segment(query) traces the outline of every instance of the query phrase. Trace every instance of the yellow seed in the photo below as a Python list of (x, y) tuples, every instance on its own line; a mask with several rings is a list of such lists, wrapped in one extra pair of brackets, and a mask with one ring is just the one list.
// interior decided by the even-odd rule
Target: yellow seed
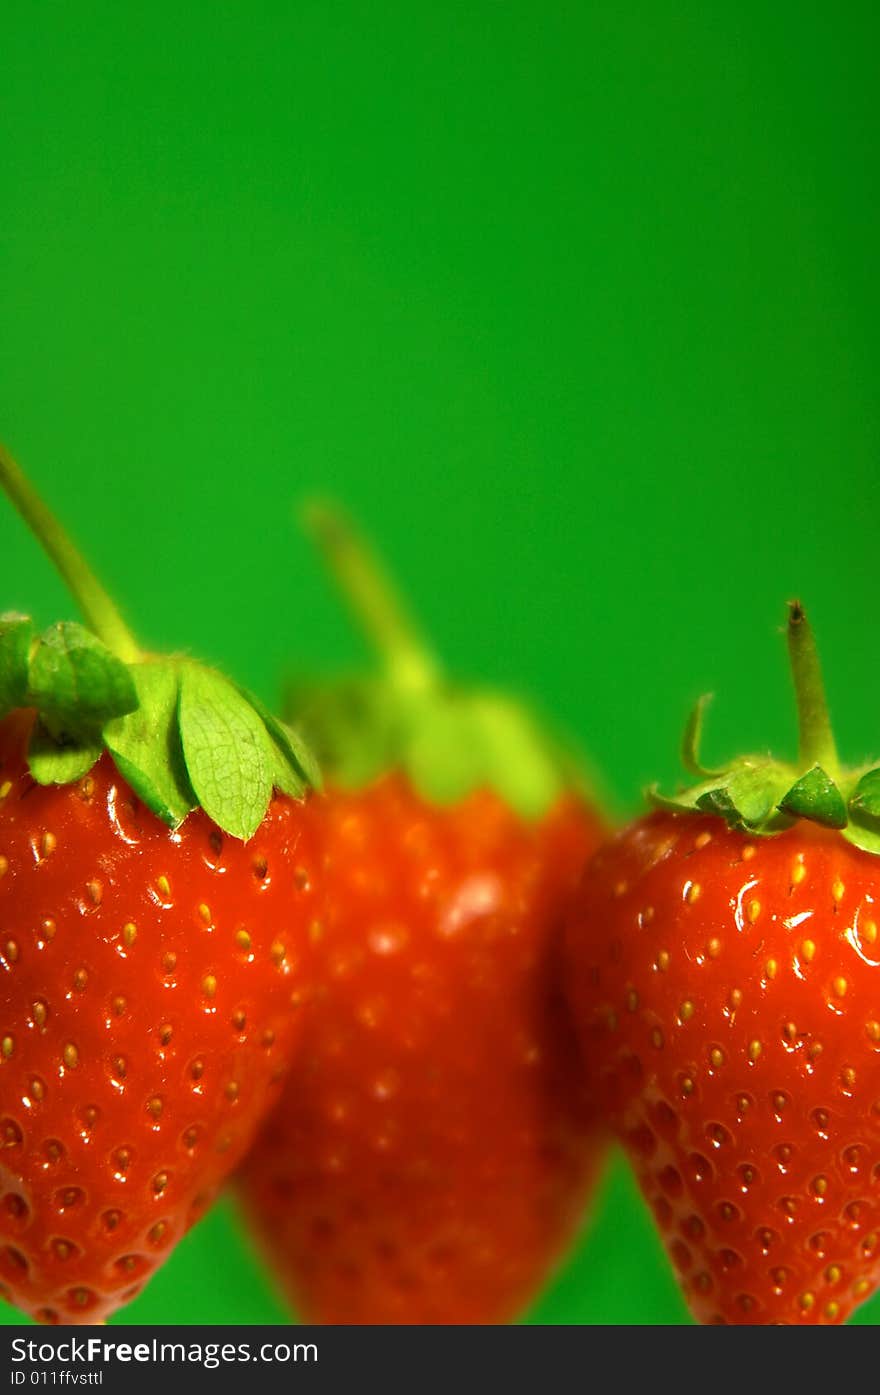
[(656, 1027), (651, 1031), (651, 1041), (654, 1046), (659, 1049), (663, 1047), (664, 1041), (662, 1030)]
[(825, 1277), (827, 1282), (831, 1284), (837, 1283), (840, 1280), (842, 1273), (841, 1267), (835, 1264), (830, 1264), (825, 1271)]
[(73, 979), (73, 984), (76, 989), (81, 990), (85, 987), (88, 979), (87, 971), (81, 967), (74, 972)]
[(43, 834), (41, 842), (41, 853), (43, 857), (48, 857), (54, 851), (57, 846), (57, 840), (54, 834), (48, 831)]
[(159, 1193), (165, 1190), (169, 1179), (167, 1172), (160, 1172), (154, 1176), (152, 1185), (155, 1192)]
[(765, 968), (766, 974), (769, 979), (774, 979), (777, 973), (778, 967), (777, 961), (773, 958), (767, 960)]
[(8, 870), (9, 865), (8, 860), (4, 855), (0, 855), (0, 877), (4, 876)]
[(791, 875), (791, 881), (794, 886), (800, 885), (806, 877), (806, 868), (803, 862), (799, 860), (793, 864)]
[(125, 943), (129, 948), (133, 945), (137, 937), (137, 926), (132, 922), (127, 922), (123, 928), (123, 938)]
[(731, 990), (729, 997), (729, 1001), (732, 1009), (736, 1009), (742, 1004), (743, 998), (742, 991), (737, 988)]
[(880, 1022), (873, 1020), (869, 1020), (866, 1024), (866, 1031), (870, 1039), (875, 1042), (880, 1042)]
[(835, 903), (840, 903), (844, 897), (845, 891), (845, 885), (840, 879), (836, 879), (832, 887), (832, 896)]
[(816, 943), (809, 939), (805, 939), (801, 945), (801, 956), (808, 964), (814, 959), (816, 951)]
[(250, 949), (251, 945), (251, 938), (249, 932), (243, 928), (236, 931), (235, 937), (237, 945), (242, 949), (246, 951)]
[(209, 906), (202, 902), (197, 909), (202, 920), (208, 925), (211, 921), (211, 912)]
[(741, 855), (742, 861), (749, 861), (753, 859), (756, 853), (756, 849), (754, 845), (747, 845), (742, 849), (742, 853)]
[(229, 1081), (225, 1088), (225, 1094), (227, 1099), (231, 1101), (235, 1100), (238, 1096), (239, 1092), (239, 1084), (235, 1081)]
[(628, 884), (625, 880), (621, 880), (616, 882), (613, 888), (613, 896), (618, 899), (624, 896), (628, 890)]
[(215, 995), (217, 987), (217, 981), (216, 976), (212, 974), (207, 974), (202, 981), (202, 989), (206, 997), (213, 998)]
[(103, 897), (103, 887), (100, 881), (94, 879), (86, 882), (86, 890), (89, 898), (93, 905), (97, 906), (101, 904)]
[(755, 1039), (749, 1043), (748, 1052), (749, 1060), (754, 1063), (760, 1056), (762, 1052), (762, 1044), (759, 1040)]
[(788, 1041), (792, 1043), (797, 1040), (798, 1034), (798, 1030), (796, 1024), (790, 1021), (783, 1026), (783, 1034)]
[(113, 1011), (116, 1016), (122, 1016), (125, 1011), (127, 1005), (126, 1000), (122, 995), (116, 995), (112, 1000), (111, 1006)]
[(696, 837), (694, 845), (697, 850), (702, 850), (710, 842), (712, 837), (711, 833), (707, 831), (703, 831)]
[(168, 972), (173, 971), (177, 963), (177, 957), (176, 953), (172, 951), (168, 951), (163, 955), (162, 962), (164, 969)]
[(837, 976), (833, 981), (832, 986), (835, 996), (842, 997), (846, 995), (848, 984), (846, 978), (842, 976)]
[(811, 1292), (807, 1291), (800, 1295), (799, 1301), (801, 1306), (804, 1310), (808, 1310), (812, 1308), (815, 1302), (815, 1295)]
[(853, 1284), (853, 1293), (857, 1296), (862, 1296), (868, 1293), (871, 1287), (871, 1282), (867, 1277), (862, 1277)]
[(159, 1028), (159, 1038), (161, 1045), (165, 1046), (170, 1042), (173, 1034), (173, 1030), (171, 1024), (165, 1023)]
[(839, 1304), (833, 1300), (826, 1304), (824, 1312), (826, 1317), (831, 1320), (835, 1319), (839, 1312)]
[(163, 1099), (159, 1096), (154, 1096), (149, 1099), (147, 1103), (147, 1108), (152, 1117), (157, 1119), (161, 1116), (163, 1109)]
[(696, 903), (699, 899), (701, 894), (701, 887), (699, 883), (694, 882), (689, 885), (685, 897), (687, 904), (692, 905)]
[(824, 1176), (818, 1176), (813, 1179), (812, 1188), (814, 1192), (817, 1196), (824, 1196), (827, 1191), (828, 1185), (828, 1179)]
[(824, 1049), (823, 1045), (820, 1041), (815, 1041), (809, 1046), (807, 1054), (810, 1059), (817, 1059), (822, 1053)]
[(725, 1059), (723, 1051), (717, 1047), (713, 1047), (709, 1052), (710, 1062), (713, 1067), (717, 1068), (723, 1065)]
[(761, 903), (757, 899), (753, 899), (748, 903), (747, 912), (747, 918), (750, 924), (755, 924), (761, 914)]
[(844, 1085), (850, 1087), (855, 1083), (856, 1075), (854, 1068), (846, 1066), (841, 1069), (841, 1078)]
[(681, 1005), (679, 1009), (679, 1016), (682, 1022), (686, 1022), (692, 1018), (695, 1010), (693, 1002), (689, 1000), (685, 1000)]
[(12, 790), (12, 782), (6, 779), (0, 786), (0, 799), (5, 799)]
[(15, 940), (10, 939), (6, 944), (6, 958), (11, 963), (17, 963), (19, 956), (19, 947)]
[(167, 877), (163, 874), (156, 878), (156, 887), (162, 896), (167, 898), (170, 894), (170, 883)]
[(721, 952), (721, 941), (717, 938), (713, 937), (708, 943), (707, 950), (710, 958), (718, 958)]
[(72, 1043), (67, 1043), (63, 1049), (63, 1057), (64, 1063), (67, 1068), (72, 1069), (78, 1065), (79, 1059), (79, 1055), (77, 1047)]
[(42, 1081), (38, 1078), (34, 1078), (30, 1083), (30, 1092), (32, 1097), (36, 1100), (43, 1100), (45, 1093), (45, 1087)]
[(686, 1076), (681, 1079), (680, 1085), (682, 1095), (686, 1097), (690, 1096), (693, 1092), (695, 1087), (694, 1080), (690, 1077)]
[(8, 1058), (12, 1056), (14, 1049), (14, 1039), (9, 1035), (4, 1036), (0, 1045), (0, 1049), (4, 1058)]
[(278, 940), (274, 940), (270, 948), (270, 955), (274, 963), (279, 964), (285, 959), (286, 951), (284, 944)]
[(653, 906), (649, 905), (640, 913), (642, 924), (648, 924), (653, 920), (655, 912)]
[(40, 999), (34, 1002), (32, 1009), (34, 1022), (38, 1028), (42, 1028), (46, 1022), (48, 1014), (48, 1009), (46, 1003)]
[(662, 950), (658, 953), (657, 964), (660, 971), (665, 972), (668, 970), (670, 962), (670, 956), (667, 950)]
[(784, 1109), (787, 1103), (786, 1095), (780, 1092), (775, 1092), (772, 1101), (776, 1113), (781, 1113)]
[(872, 944), (876, 942), (878, 935), (878, 928), (876, 922), (872, 920), (868, 920), (860, 928), (860, 937), (867, 942)]

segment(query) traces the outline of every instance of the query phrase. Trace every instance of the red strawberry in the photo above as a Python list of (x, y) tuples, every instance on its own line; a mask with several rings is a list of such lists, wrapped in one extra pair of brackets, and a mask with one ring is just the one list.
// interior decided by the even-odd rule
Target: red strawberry
[(453, 691), (438, 678), (379, 578), (338, 522), (321, 519), (322, 539), (392, 661), (387, 676), (323, 692), (314, 727), (331, 758), (334, 797), (309, 808), (322, 859), (322, 900), (315, 941), (317, 997), (295, 1074), (243, 1174), (245, 1203), (291, 1301), (308, 1320), (330, 1323), (481, 1323), (505, 1321), (525, 1307), (575, 1232), (595, 1170), (596, 1149), (576, 1067), (575, 1043), (555, 979), (561, 908), (600, 832), (600, 823), (521, 709), (505, 698)]
[[(631, 1158), (696, 1318), (708, 1323), (837, 1323), (876, 1288), (880, 1271), (880, 809), (877, 771), (841, 773), (832, 739), (812, 639), (800, 606), (794, 605), (789, 630), (802, 732), (800, 761), (792, 768), (764, 759), (742, 759), (694, 789), (630, 826), (595, 855), (567, 927), (568, 980), (588, 1073)], [(700, 708), (685, 748), (694, 767)]]
[(132, 1297), (203, 1210), (250, 1143), (298, 1038), (317, 863), (311, 820), (306, 816), (304, 754), (283, 729), (219, 675), (188, 660), (142, 657), (108, 599), (6, 455), (0, 453), (0, 478), (65, 571), (104, 644), (78, 625), (57, 625), (36, 640), (21, 617), (4, 617), (0, 627), (0, 751), (0, 1293), (44, 1322), (95, 1322)]

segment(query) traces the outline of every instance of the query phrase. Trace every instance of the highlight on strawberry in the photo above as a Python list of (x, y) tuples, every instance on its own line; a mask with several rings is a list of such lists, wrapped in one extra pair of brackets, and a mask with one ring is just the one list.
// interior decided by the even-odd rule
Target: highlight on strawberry
[(498, 1323), (517, 1316), (534, 1296), (578, 1231), (596, 1172), (598, 1145), (558, 979), (562, 908), (606, 826), (573, 765), (519, 703), (502, 694), (459, 686), (446, 678), (373, 556), (338, 513), (323, 507), (310, 512), (310, 530), (379, 655), (377, 672), (298, 689), (295, 700), (328, 773), (328, 798), (307, 808), (323, 869), (315, 937), (316, 1010), (309, 1021), (296, 1072), (241, 1175), (242, 1203), (293, 1306), (306, 1320), (327, 1323)]
[(655, 809), (615, 836), (593, 859), (567, 924), (567, 979), (589, 1079), (622, 1139), (694, 1314), (701, 1322), (839, 1324), (878, 1286), (880, 1257), (880, 769), (843, 769), (836, 751), (813, 637), (801, 605), (791, 604), (788, 637), (800, 725), (800, 754), (792, 764), (761, 756), (741, 757), (717, 772), (704, 769), (697, 754), (705, 699), (698, 706), (685, 735), (684, 760), (697, 783), (672, 799), (651, 793)]
[(44, 1323), (96, 1322), (132, 1298), (204, 1210), (249, 1145), (296, 1047), (308, 988), (308, 932), (320, 871), (307, 805), (318, 771), (304, 742), (226, 677), (186, 656), (144, 653), (87, 565), (7, 452), (0, 448), (0, 482), (65, 578), (87, 624), (60, 622), (39, 633), (29, 618), (6, 614), (0, 625), (0, 1295)]

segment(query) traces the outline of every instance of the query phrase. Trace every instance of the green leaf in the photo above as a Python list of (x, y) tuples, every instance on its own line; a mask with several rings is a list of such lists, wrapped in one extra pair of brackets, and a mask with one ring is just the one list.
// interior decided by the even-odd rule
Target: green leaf
[(28, 754), (28, 766), (35, 781), (40, 785), (65, 784), (79, 780), (91, 769), (102, 753), (102, 744), (99, 738), (77, 742), (58, 742), (39, 720), (33, 727)]
[(684, 768), (697, 777), (704, 779), (709, 779), (719, 776), (721, 772), (706, 769), (701, 763), (699, 755), (705, 714), (712, 699), (712, 694), (703, 694), (696, 702), (689, 716), (683, 737), (681, 755)]
[(807, 819), (826, 827), (840, 829), (845, 828), (848, 820), (846, 805), (837, 785), (820, 766), (816, 765), (797, 780), (780, 801), (778, 807), (791, 817)]
[(277, 764), (276, 749), (258, 713), (238, 689), (216, 672), (190, 663), (181, 664), (179, 707), (180, 739), (189, 780), (197, 799), (210, 818), (228, 834), (247, 841), (258, 828), (268, 808)]
[(129, 668), (140, 703), (135, 710), (109, 722), (103, 729), (103, 739), (122, 776), (151, 811), (172, 827), (177, 827), (198, 802), (190, 784), (181, 746), (178, 715), (180, 681), (179, 664), (174, 661), (148, 661)]
[(875, 824), (867, 826), (855, 821), (850, 821), (845, 829), (841, 830), (841, 836), (851, 844), (865, 851), (880, 856), (880, 828)]
[(523, 706), (500, 695), (482, 693), (471, 700), (472, 720), (475, 724), (480, 766), (485, 773), (485, 784), (497, 791), (507, 803), (525, 818), (538, 818), (562, 795), (564, 784), (562, 770), (549, 746), (544, 740), (531, 716)]
[(245, 690), (239, 690), (261, 718), (277, 750), (274, 785), (292, 798), (300, 798), (308, 785), (319, 790), (322, 786), (322, 777), (317, 761), (306, 741), (296, 732), (278, 719), (257, 697)]
[(488, 693), (456, 695), (447, 692), (423, 697), (413, 714), (403, 763), (415, 786), (425, 797), (438, 804), (449, 804), (464, 798), (475, 789), (491, 788), (525, 819), (540, 817), (561, 794), (565, 784), (561, 767), (524, 708), (503, 696)]
[(55, 736), (91, 738), (111, 718), (132, 711), (137, 705), (137, 694), (128, 667), (83, 626), (70, 622), (61, 622), (49, 628), (40, 638), (31, 658), (27, 701), (38, 709), (46, 725)]
[(27, 617), (10, 612), (0, 616), (0, 714), (4, 715), (14, 709), (25, 705), (28, 687), (28, 672), (33, 631), (33, 622)]
[(870, 819), (880, 820), (880, 770), (876, 769), (869, 771), (861, 777), (855, 787), (850, 802), (850, 808), (855, 816), (865, 816)]

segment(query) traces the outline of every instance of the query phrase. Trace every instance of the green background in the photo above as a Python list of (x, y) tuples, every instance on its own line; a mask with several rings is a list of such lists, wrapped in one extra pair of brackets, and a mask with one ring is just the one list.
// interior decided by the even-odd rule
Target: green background
[[(193, 648), (272, 697), (284, 667), (348, 662), (362, 654), (293, 521), (293, 501), (310, 490), (340, 496), (381, 542), (453, 669), (531, 692), (591, 748), (623, 810), (634, 807), (648, 778), (675, 779), (681, 720), (698, 692), (717, 689), (708, 750), (792, 745), (792, 718), (779, 624), (787, 597), (802, 594), (822, 638), (840, 744), (854, 758), (878, 751), (878, 342), (880, 211), (875, 5), (793, 3), (469, 1), (151, 4), (5, 0), (0, 17), (0, 432), (81, 540), (147, 645)], [(586, 1244), (533, 1312), (539, 1322), (682, 1322), (685, 1311), (631, 1183), (615, 1169)], [(283, 1312), (226, 1208), (192, 1234), (124, 1318), (141, 1321), (268, 1321)], [(2, 602), (51, 620), (72, 610), (24, 528), (9, 515), (2, 524)]]

